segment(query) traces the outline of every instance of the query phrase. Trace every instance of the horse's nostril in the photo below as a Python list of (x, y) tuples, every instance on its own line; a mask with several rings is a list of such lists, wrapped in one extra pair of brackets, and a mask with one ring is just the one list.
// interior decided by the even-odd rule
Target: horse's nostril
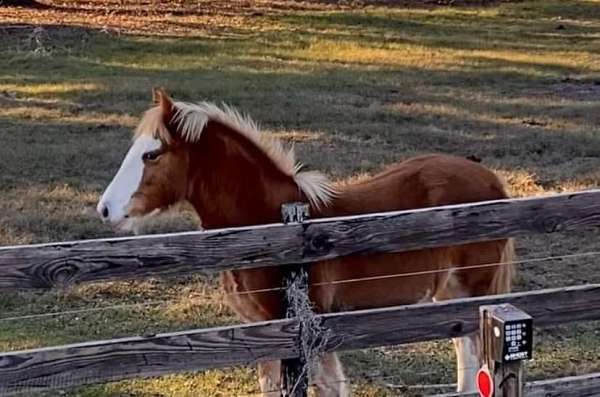
[(108, 205), (107, 207), (106, 205), (102, 207), (101, 214), (103, 218), (108, 218), (109, 216), (109, 212)]

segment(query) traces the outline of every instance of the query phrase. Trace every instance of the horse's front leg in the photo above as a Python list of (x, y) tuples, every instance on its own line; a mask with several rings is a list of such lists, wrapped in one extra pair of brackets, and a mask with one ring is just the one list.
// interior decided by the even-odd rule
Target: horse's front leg
[(269, 361), (267, 362), (262, 362), (258, 364), (258, 373), (259, 381), (262, 397), (281, 397), (281, 361)]
[(350, 395), (348, 381), (345, 376), (342, 365), (336, 353), (326, 353), (321, 359), (320, 364), (316, 371), (314, 378), (315, 393), (315, 397), (349, 397)]

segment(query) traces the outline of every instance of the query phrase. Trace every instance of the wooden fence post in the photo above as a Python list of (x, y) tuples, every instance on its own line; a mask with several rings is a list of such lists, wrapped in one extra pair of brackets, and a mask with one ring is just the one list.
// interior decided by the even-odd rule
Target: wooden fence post
[[(302, 349), (299, 349), (300, 356), (297, 358), (282, 360), (281, 370), (282, 382), (282, 397), (307, 397), (308, 391), (308, 381), (309, 373), (307, 360)], [(295, 306), (291, 302), (299, 297), (290, 296), (290, 291), (299, 291), (308, 295), (308, 273), (307, 269), (308, 265), (290, 265), (284, 267), (284, 274), (283, 285), (285, 288), (285, 306), (287, 318), (293, 318), (298, 316)], [(309, 208), (308, 204), (302, 203), (290, 203), (282, 205), (282, 217), (283, 223), (287, 223), (296, 222), (300, 223), (309, 218)], [(299, 335), (301, 338), (302, 332), (301, 328)], [(292, 284), (296, 287), (291, 289)], [(301, 322), (300, 327), (304, 326)]]
[[(524, 360), (532, 359), (532, 342), (533, 322), (531, 316), (510, 304), (480, 306), (480, 329), (484, 362), (493, 380), (493, 397), (523, 397), (524, 373)], [(480, 379), (478, 374), (478, 383)]]

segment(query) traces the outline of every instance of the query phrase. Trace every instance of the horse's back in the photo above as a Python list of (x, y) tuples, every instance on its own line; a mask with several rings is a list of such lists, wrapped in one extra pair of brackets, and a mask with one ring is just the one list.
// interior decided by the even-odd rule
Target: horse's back
[[(312, 282), (326, 284), (313, 290), (315, 299), (322, 311), (365, 308), (412, 303), (422, 300), (437, 299), (505, 292), (493, 285), (506, 285), (502, 278), (497, 268), (490, 266), (479, 269), (470, 269), (474, 266), (501, 262), (506, 255), (507, 240), (495, 241), (390, 254), (381, 254), (365, 257), (360, 256), (340, 258), (320, 263), (313, 268)], [(369, 179), (353, 185), (347, 185), (331, 208), (330, 216), (421, 208), (507, 198), (503, 183), (494, 172), (479, 163), (463, 158), (446, 155), (424, 155), (398, 163)], [(371, 277), (370, 281), (357, 280)]]
[[(410, 188), (426, 192), (428, 199), (424, 206), (435, 206), (506, 198), (507, 196), (503, 183), (495, 173), (481, 164), (465, 158), (447, 155), (426, 155), (407, 160), (392, 167), (390, 171), (394, 174), (412, 173), (417, 176), (414, 180), (416, 184)], [(404, 185), (401, 190), (408, 189)]]
[(391, 166), (384, 171), (360, 183), (345, 186), (340, 193), (339, 199), (327, 210), (327, 215), (350, 215), (362, 213), (412, 209), (506, 198), (507, 196), (503, 183), (494, 172), (479, 163), (460, 157), (433, 154), (415, 157)]

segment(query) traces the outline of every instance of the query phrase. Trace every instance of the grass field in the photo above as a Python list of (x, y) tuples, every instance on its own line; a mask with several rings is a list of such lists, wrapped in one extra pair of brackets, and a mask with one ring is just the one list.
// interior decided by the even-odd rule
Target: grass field
[[(331, 2), (273, 1), (181, 1), (173, 5), (156, 1), (144, 5), (140, 2), (69, 2), (35, 10), (0, 8), (0, 245), (112, 236), (114, 232), (99, 222), (94, 213), (95, 202), (121, 162), (140, 112), (149, 106), (152, 86), (165, 86), (176, 99), (226, 101), (254, 117), (265, 130), (296, 146), (298, 157), (311, 168), (321, 169), (335, 179), (371, 173), (392, 162), (429, 151), (477, 156), (505, 177), (515, 197), (598, 187), (600, 180), (600, 1), (540, 0), (465, 7), (419, 6), (407, 0), (395, 9), (385, 4), (344, 6)], [(222, 306), (213, 281), (195, 278), (92, 284), (56, 291), (18, 292), (0, 291), (0, 351), (231, 323), (237, 320)], [(450, 341), (435, 342), (343, 354), (356, 396), (418, 395), (424, 392), (414, 384), (454, 383), (454, 359)], [(238, 368), (65, 390), (61, 395), (93, 397), (141, 396), (239, 396), (258, 392), (253, 369)], [(535, 359), (527, 365), (529, 378), (541, 378), (600, 370), (600, 325), (582, 324), (537, 333)], [(552, 260), (520, 267), (515, 287), (520, 290), (600, 281), (600, 267), (594, 256), (578, 260)], [(520, 258), (541, 257), (600, 250), (599, 232), (588, 231), (546, 238), (521, 238), (517, 243)], [(168, 215), (148, 226), (147, 231), (193, 229), (197, 221), (184, 206), (181, 214)], [(156, 301), (161, 304), (29, 319), (9, 319), (19, 316)]]

